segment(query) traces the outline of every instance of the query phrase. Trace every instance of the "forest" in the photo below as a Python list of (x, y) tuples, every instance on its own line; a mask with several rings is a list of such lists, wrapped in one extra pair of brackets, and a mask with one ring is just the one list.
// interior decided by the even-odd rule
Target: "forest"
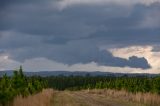
[(47, 80), (48, 84), (49, 87), (54, 89), (61, 90), (74, 90), (91, 89), (105, 89), (103, 88), (111, 89), (122, 90), (126, 90), (133, 93), (142, 92), (144, 93), (149, 92), (153, 93), (160, 94), (160, 76), (156, 77), (129, 77), (125, 76), (121, 77), (110, 77), (94, 76), (96, 77), (90, 76), (68, 76), (70, 77), (64, 76), (58, 76), (56, 77), (50, 77), (44, 78)]
[(96, 76), (92, 76), (88, 75), (84, 76), (61, 76), (63, 75), (58, 76), (44, 77), (36, 76), (32, 76), (28, 77), (24, 75), (22, 67), (20, 67), (19, 70), (14, 71), (14, 72), (13, 76), (9, 77), (5, 75), (1, 78), (0, 79), (0, 105), (4, 106), (7, 104), (12, 103), (12, 101), (15, 97), (20, 95), (24, 97), (28, 97), (26, 96), (31, 95), (41, 92), (44, 89), (48, 88), (52, 88), (52, 89), (61, 91), (66, 90), (76, 91), (80, 90), (91, 89), (106, 89), (121, 90), (125, 90), (132, 93), (139, 93), (137, 92), (147, 93), (160, 94), (160, 76), (154, 77), (147, 77), (143, 76), (139, 77), (127, 77), (129, 76), (116, 77)]

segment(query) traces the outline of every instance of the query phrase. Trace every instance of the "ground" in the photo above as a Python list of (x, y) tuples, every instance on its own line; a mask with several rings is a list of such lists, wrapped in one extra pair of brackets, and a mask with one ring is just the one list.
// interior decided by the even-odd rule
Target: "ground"
[(56, 91), (53, 96), (52, 102), (52, 106), (144, 106), (146, 105), (130, 102), (126, 101), (122, 99), (108, 97), (103, 94), (98, 94), (90, 93), (86, 91)]

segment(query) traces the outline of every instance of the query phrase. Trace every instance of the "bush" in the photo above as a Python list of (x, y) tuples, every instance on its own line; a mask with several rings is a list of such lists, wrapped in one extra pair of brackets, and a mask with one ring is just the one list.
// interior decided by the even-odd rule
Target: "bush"
[(46, 87), (47, 83), (39, 77), (35, 77), (35, 76), (30, 78), (25, 76), (23, 73), (22, 67), (20, 67), (20, 69), (16, 71), (14, 71), (14, 73), (12, 77), (9, 77), (5, 74), (0, 80), (0, 105), (4, 105), (10, 102), (12, 102), (13, 98), (20, 95), (24, 97), (29, 95), (32, 94), (37, 93), (41, 91), (42, 91), (43, 88)]

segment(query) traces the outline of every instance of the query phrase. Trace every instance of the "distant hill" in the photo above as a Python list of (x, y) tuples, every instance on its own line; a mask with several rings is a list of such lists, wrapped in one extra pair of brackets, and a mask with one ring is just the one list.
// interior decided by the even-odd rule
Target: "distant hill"
[[(154, 77), (160, 75), (160, 74), (142, 74), (144, 73), (140, 74), (136, 73), (135, 74), (123, 73), (116, 73), (106, 72), (96, 71), (92, 72), (80, 71), (76, 71), (72, 72), (68, 71), (42, 71), (38, 72), (25, 72), (24, 71), (25, 75), (30, 76), (35, 76), (33, 75), (45, 77), (48, 76), (104, 76), (119, 77), (125, 76), (132, 77), (143, 77), (145, 76), (150, 77)], [(11, 76), (13, 75), (13, 71), (11, 70), (7, 70), (5, 71), (0, 71), (0, 77), (1, 77), (5, 74), (9, 75), (7, 76)]]

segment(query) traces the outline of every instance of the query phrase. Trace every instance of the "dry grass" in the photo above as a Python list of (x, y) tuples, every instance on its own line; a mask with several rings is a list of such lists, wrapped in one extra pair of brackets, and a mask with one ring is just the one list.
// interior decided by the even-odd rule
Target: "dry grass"
[[(124, 90), (119, 91), (117, 90), (106, 89), (100, 90), (94, 89), (96, 90), (90, 90), (86, 91), (86, 89), (84, 93), (88, 93), (100, 95), (106, 95), (103, 97), (109, 97), (113, 98), (117, 99), (116, 98), (123, 101), (136, 102), (142, 104), (146, 104), (148, 106), (159, 106), (160, 102), (160, 95), (148, 93), (135, 93), (137, 94), (130, 93)], [(53, 92), (55, 96), (56, 92), (55, 94), (56, 91), (52, 92), (54, 91), (51, 89), (46, 89), (48, 90), (43, 90), (42, 92), (35, 95), (32, 95), (25, 98), (23, 98), (20, 96), (15, 98), (13, 104), (13, 106), (48, 106), (52, 105), (51, 102), (51, 101), (53, 98)], [(64, 98), (62, 97), (57, 99), (61, 101)], [(61, 95), (64, 96), (66, 95)], [(68, 97), (67, 100), (69, 99)], [(73, 102), (72, 99), (71, 101)], [(80, 97), (79, 95), (78, 97)]]
[(27, 98), (24, 98), (20, 96), (16, 97), (13, 102), (13, 106), (49, 106), (53, 95), (53, 90), (51, 89), (48, 89), (44, 90), (40, 93), (26, 97)]
[(159, 106), (160, 104), (160, 95), (156, 94), (148, 93), (135, 93), (137, 94), (130, 93), (124, 90), (119, 90), (121, 91), (115, 90), (106, 89), (102, 90), (98, 90), (94, 89), (96, 90), (90, 90), (89, 93), (94, 93), (103, 94), (107, 96), (113, 97), (114, 98), (118, 98), (122, 99), (126, 101), (126, 100), (129, 101), (141, 103), (145, 104), (149, 106)]

